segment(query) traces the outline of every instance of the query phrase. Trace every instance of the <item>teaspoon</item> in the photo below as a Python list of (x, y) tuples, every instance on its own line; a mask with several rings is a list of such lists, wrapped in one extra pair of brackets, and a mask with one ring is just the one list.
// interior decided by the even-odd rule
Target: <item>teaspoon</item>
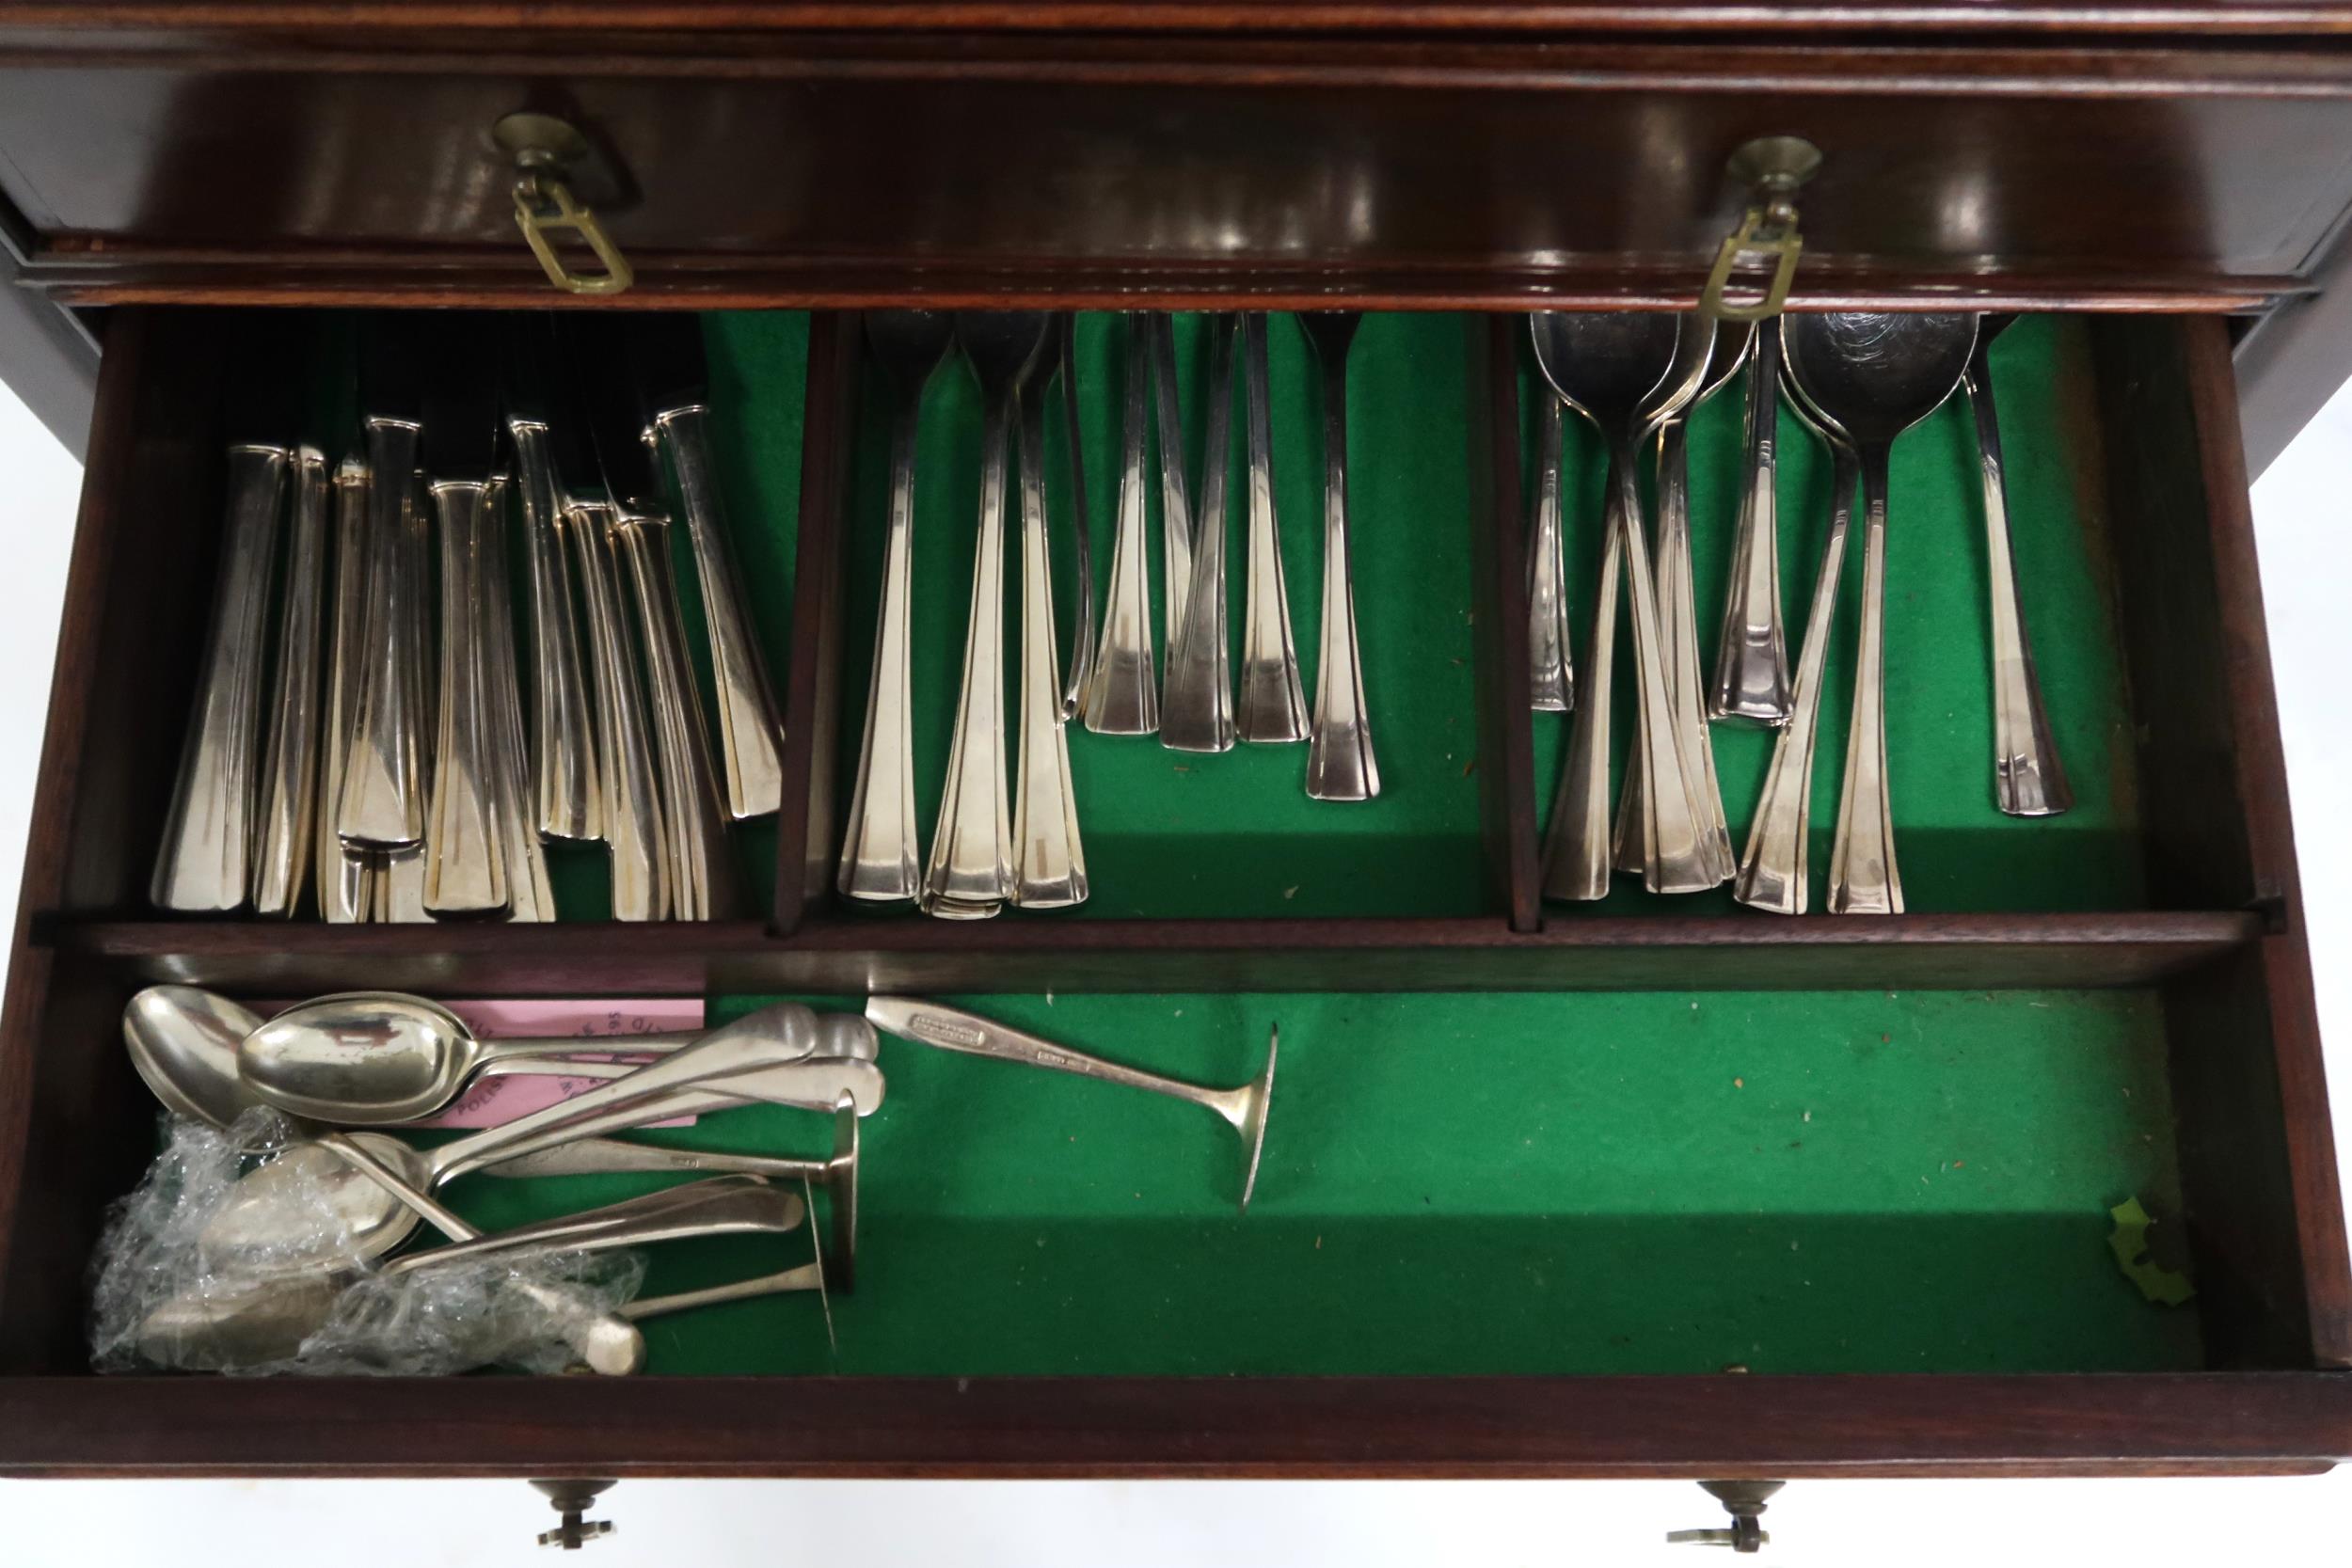
[(1783, 317), (1784, 354), (1789, 376), (1825, 428), (1845, 437), (1857, 453), (1866, 515), (1863, 603), (1853, 707), (1828, 899), (1831, 913), (1900, 913), (1904, 908), (1892, 822), (1884, 729), (1883, 632), (1888, 465), (1894, 441), (1932, 412), (1963, 383), (1978, 327), (1973, 315), (1920, 313), (1826, 313)]
[(865, 729), (836, 883), (844, 896), (872, 900), (912, 900), (920, 891), (919, 837), (914, 795), (911, 682), (912, 556), (916, 450), (924, 391), (953, 343), (953, 320), (944, 311), (895, 310), (871, 312), (865, 321), (867, 339), (895, 397), (890, 451), (890, 508)]

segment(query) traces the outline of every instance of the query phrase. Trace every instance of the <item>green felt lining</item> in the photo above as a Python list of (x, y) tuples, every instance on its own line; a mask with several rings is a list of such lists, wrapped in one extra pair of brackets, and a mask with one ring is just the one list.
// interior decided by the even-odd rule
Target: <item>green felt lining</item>
[[(969, 998), (972, 1009), (1136, 1064), (1220, 1085), (1251, 1077), (1278, 1022), (1283, 1039), (1263, 1168), (1250, 1213), (1237, 1215), (1238, 1141), (1204, 1111), (1124, 1089), (889, 1041), (889, 1101), (867, 1123), (859, 1290), (832, 1304), (841, 1349), (829, 1356), (817, 1302), (785, 1297), (648, 1323), (653, 1371), (675, 1373), (1084, 1374), (1693, 1372), (1739, 1362), (1759, 1371), (2178, 1370), (2201, 1364), (2195, 1309), (2153, 1307), (2122, 1276), (2106, 1245), (2107, 1207), (2136, 1194), (2160, 1212), (2179, 1212), (2160, 998), (2148, 991), (2038, 992), (1064, 996)], [(643, 1177), (460, 1181), (446, 1195), (473, 1222), (492, 1228), (647, 1189)], [(646, 1286), (652, 1293), (777, 1269), (809, 1255), (806, 1236), (661, 1248)], [(823, 1117), (759, 1107), (652, 1137), (676, 1144), (818, 1154), (829, 1137)], [(727, 998), (712, 1008), (723, 1018), (765, 999)]]

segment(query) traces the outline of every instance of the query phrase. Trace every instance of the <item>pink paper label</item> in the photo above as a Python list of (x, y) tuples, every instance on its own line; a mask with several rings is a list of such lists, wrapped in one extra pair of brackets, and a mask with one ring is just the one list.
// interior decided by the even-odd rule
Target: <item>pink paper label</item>
[[(578, 1038), (583, 1046), (576, 1054), (585, 1060), (647, 1060), (628, 1055), (626, 1042), (628, 1036), (703, 1028), (705, 1003), (696, 998), (611, 1001), (522, 1000), (461, 1001), (443, 1003), (483, 1038), (538, 1037)], [(477, 1077), (465, 1094), (446, 1111), (413, 1124), (428, 1128), (471, 1129), (501, 1125), (599, 1086), (607, 1080), (554, 1074), (500, 1073)], [(689, 1116), (654, 1125), (690, 1126), (695, 1118)], [(292, 1004), (268, 1004), (260, 1008), (267, 1016)], [(592, 1049), (591, 1042), (612, 1042), (612, 1050)]]

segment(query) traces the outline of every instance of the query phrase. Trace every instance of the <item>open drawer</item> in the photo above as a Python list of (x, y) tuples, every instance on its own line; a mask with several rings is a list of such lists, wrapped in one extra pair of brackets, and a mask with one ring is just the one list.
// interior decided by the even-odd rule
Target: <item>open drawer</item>
[[(2222, 325), (2203, 318), (2036, 319), (2002, 346), (2021, 554), (2081, 816), (2047, 824), (2000, 821), (1989, 806), (1970, 473), (1948, 409), (1922, 435), (1891, 658), (1913, 662), (1915, 708), (1895, 729), (1898, 825), (1923, 844), (1910, 915), (1795, 918), (1627, 892), (1596, 908), (1540, 901), (1537, 840), (1560, 736), (1526, 713), (1520, 319), (1377, 316), (1358, 350), (1358, 588), (1368, 678), (1397, 788), (1357, 818), (1301, 826), (1297, 749), (1189, 759), (1145, 741), (1073, 734), (1081, 812), (1098, 860), (1094, 907), (965, 924), (847, 908), (831, 891), (871, 635), (882, 410), (852, 315), (711, 317), (724, 467), (756, 613), (786, 689), (787, 778), (761, 918), (630, 927), (575, 901), (556, 925), (360, 927), (157, 919), (142, 908), (217, 538), (221, 311), (137, 308), (113, 317), (0, 1053), (0, 1460), (9, 1473), (1748, 1475), (2315, 1468), (2352, 1453), (2352, 1303)], [(859, 1290), (834, 1302), (836, 1353), (806, 1300), (739, 1305), (657, 1329), (647, 1378), (274, 1381), (88, 1375), (83, 1332), (86, 1263), (104, 1211), (151, 1153), (155, 1108), (117, 1045), (123, 999), (163, 978), (258, 997), (393, 985), (441, 996), (802, 995), (845, 1006), (868, 990), (916, 990), (1199, 1081), (1243, 1082), (1279, 1022), (1282, 1061), (1255, 1202), (1239, 1217), (1230, 1139), (1194, 1113), (894, 1044), (892, 1101), (868, 1125)], [(930, 409), (918, 600), (933, 623), (917, 729), (945, 748), (976, 467), (966, 388)], [(1302, 656), (1312, 686), (1311, 396), (1288, 326), (1276, 333), (1275, 417)], [(2107, 1210), (2135, 1196), (2185, 1236), (2193, 1305), (2153, 1305), (2115, 1266)], [(479, 1223), (502, 1224), (626, 1190), (573, 1180), (459, 1185), (450, 1196)], [(1081, 323), (1099, 571), (1109, 508), (1107, 333)], [(1784, 547), (1799, 580), (1819, 537), (1819, 475), (1798, 461), (1784, 479)], [(714, 1243), (659, 1261), (660, 1290), (746, 1272), (750, 1248)], [(731, 1143), (813, 1153), (810, 1118), (747, 1111)], [(1701, 508), (1730, 436), (1713, 408), (1693, 430)], [(1722, 748), (1736, 829), (1761, 752)]]

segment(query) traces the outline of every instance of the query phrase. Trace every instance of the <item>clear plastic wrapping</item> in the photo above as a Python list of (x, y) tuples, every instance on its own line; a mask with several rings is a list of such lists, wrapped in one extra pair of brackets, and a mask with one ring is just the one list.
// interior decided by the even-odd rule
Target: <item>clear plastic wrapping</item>
[(383, 1272), (364, 1258), (322, 1184), (289, 1193), (283, 1249), (242, 1254), (231, 1263), (207, 1259), (198, 1240), (254, 1158), (265, 1159), (297, 1135), (288, 1117), (256, 1109), (225, 1130), (179, 1117), (166, 1117), (164, 1147), (138, 1186), (113, 1207), (96, 1255), (93, 1272), (92, 1365), (103, 1373), (169, 1368), (268, 1375), (437, 1375), (497, 1365), (541, 1372), (564, 1370), (583, 1361), (624, 1370), (635, 1338), (612, 1317), (642, 1283), (643, 1262), (634, 1253), (534, 1254)]

